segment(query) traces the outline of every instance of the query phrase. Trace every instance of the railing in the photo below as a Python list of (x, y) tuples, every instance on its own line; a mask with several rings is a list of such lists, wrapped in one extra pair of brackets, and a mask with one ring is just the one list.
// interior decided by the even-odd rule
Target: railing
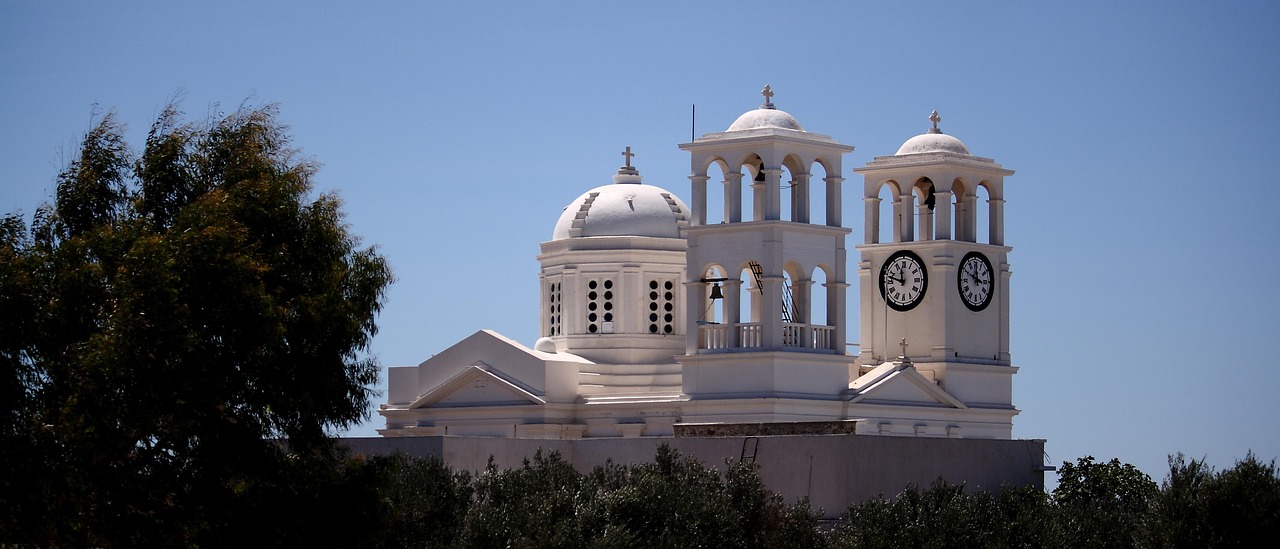
[(726, 350), (731, 348), (731, 344), (727, 325), (719, 324), (703, 324), (698, 326), (700, 338), (699, 348), (705, 350)]
[(763, 348), (763, 334), (762, 325), (758, 323), (742, 323), (734, 325), (738, 331), (738, 348), (752, 349)]
[[(762, 349), (765, 347), (763, 325), (759, 323), (737, 323), (733, 324), (703, 324), (698, 326), (699, 334), (699, 349), (703, 351), (718, 352), (743, 351)], [(793, 323), (783, 323), (783, 347), (788, 349), (828, 351), (833, 350), (834, 340), (834, 327), (830, 326)]]

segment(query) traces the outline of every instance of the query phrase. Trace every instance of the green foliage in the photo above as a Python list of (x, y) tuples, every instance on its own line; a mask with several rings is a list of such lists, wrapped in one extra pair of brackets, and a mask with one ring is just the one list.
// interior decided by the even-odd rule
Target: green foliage
[(468, 472), (453, 472), (437, 455), (415, 460), (399, 454), (393, 456), (376, 458), (367, 462), (357, 461), (352, 463), (365, 469), (373, 469), (376, 481), (373, 485), (381, 488), (378, 522), (380, 535), (364, 540), (363, 545), (382, 547), (449, 547), (455, 544), (470, 505), (473, 492), (473, 479)]
[(892, 500), (882, 497), (851, 506), (832, 535), (832, 547), (913, 548), (972, 548), (1045, 547), (1049, 541), (1046, 531), (1049, 527), (1049, 500), (1041, 490), (1004, 487), (995, 495), (985, 492), (968, 493), (963, 485), (952, 485), (937, 479), (926, 491), (912, 485)]
[[(272, 516), (279, 508), (308, 509), (345, 482), (326, 431), (355, 424), (365, 416), (378, 367), (363, 354), (376, 330), (374, 320), (392, 276), (384, 260), (347, 231), (336, 196), (310, 197), (314, 164), (298, 160), (273, 106), (240, 110), (200, 125), (180, 122), (177, 108), (168, 106), (150, 130), (144, 151), (135, 157), (125, 142), (123, 125), (109, 112), (86, 134), (73, 161), (59, 175), (54, 205), (39, 207), (28, 230), (17, 213), (0, 222), (0, 303), (6, 310), (0, 328), (0, 355), (5, 371), (3, 504), (8, 511), (0, 539), (69, 545), (182, 544), (198, 542), (211, 532), (272, 532), (300, 526)], [(271, 440), (289, 439), (288, 451)]]
[(1150, 535), (1150, 522), (1158, 486), (1146, 475), (1130, 464), (1123, 464), (1117, 458), (1105, 463), (1096, 463), (1091, 455), (1080, 459), (1074, 464), (1064, 462), (1059, 470), (1059, 484), (1053, 493), (1054, 502), (1062, 511), (1061, 534), (1068, 546), (1109, 547), (1140, 547)]
[(576, 515), (577, 503), (583, 489), (583, 477), (556, 452), (545, 454), (539, 449), (532, 462), (526, 460), (520, 469), (500, 470), (491, 464), (476, 480), (474, 487), (474, 499), (465, 516), (460, 533), (461, 545), (467, 547), (578, 547), (584, 544), (584, 534)]
[(1275, 539), (1280, 533), (1280, 478), (1274, 462), (1262, 463), (1251, 452), (1230, 469), (1216, 473), (1202, 460), (1188, 460), (1180, 453), (1169, 458), (1170, 471), (1157, 498), (1156, 539), (1160, 547), (1250, 547), (1259, 539)]

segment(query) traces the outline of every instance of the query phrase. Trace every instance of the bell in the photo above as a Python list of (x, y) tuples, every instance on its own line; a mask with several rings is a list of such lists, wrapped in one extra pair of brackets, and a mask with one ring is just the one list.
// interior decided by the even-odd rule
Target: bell
[(720, 284), (717, 283), (712, 286), (709, 298), (711, 300), (723, 299), (724, 298)]
[(763, 163), (760, 163), (757, 173), (756, 177), (754, 179), (755, 182), (762, 182), (766, 181), (764, 167)]

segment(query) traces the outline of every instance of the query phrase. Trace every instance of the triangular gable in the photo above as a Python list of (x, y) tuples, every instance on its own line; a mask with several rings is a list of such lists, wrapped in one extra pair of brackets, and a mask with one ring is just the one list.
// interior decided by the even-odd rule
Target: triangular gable
[(851, 395), (849, 403), (920, 405), (939, 405), (960, 409), (967, 409), (966, 405), (942, 389), (935, 383), (925, 377), (911, 365), (886, 362), (855, 380), (850, 386), (847, 394)]
[(512, 382), (504, 379), (488, 369), (487, 365), (482, 362), (477, 362), (440, 385), (424, 394), (410, 404), (409, 409), (432, 407), (450, 407), (545, 404), (545, 400)]
[(589, 363), (589, 361), (568, 353), (546, 353), (534, 350), (490, 330), (480, 330), (419, 364), (418, 390), (428, 391), (442, 385), (472, 364), (480, 362), (493, 365), (493, 370), (501, 370), (500, 377), (527, 389), (536, 394), (542, 394), (546, 389), (546, 365), (548, 361)]

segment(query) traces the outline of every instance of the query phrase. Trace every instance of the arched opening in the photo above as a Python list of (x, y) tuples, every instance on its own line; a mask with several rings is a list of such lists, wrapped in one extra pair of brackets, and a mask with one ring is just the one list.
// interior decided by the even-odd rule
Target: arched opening
[(831, 327), (835, 325), (835, 319), (829, 315), (828, 310), (834, 311), (828, 300), (829, 294), (827, 286), (828, 278), (825, 270), (821, 267), (817, 267), (811, 272), (810, 323)]
[(891, 180), (882, 184), (876, 194), (879, 199), (878, 208), (878, 219), (877, 234), (872, 243), (882, 243), (899, 242), (899, 235), (896, 226), (899, 195), (896, 183)]
[(764, 338), (763, 327), (764, 296), (761, 291), (761, 279), (754, 267), (758, 266), (758, 262), (752, 261), (738, 269), (738, 276), (740, 289), (738, 303), (739, 308), (738, 323), (736, 327), (736, 341), (738, 347), (747, 348), (756, 348), (763, 347)]
[(809, 332), (809, 340), (813, 349), (833, 349), (836, 341), (835, 337), (837, 305), (832, 301), (837, 295), (827, 288), (828, 276), (825, 267), (819, 266), (812, 271), (810, 300), (811, 306), (811, 326)]
[(764, 220), (765, 189), (766, 175), (763, 169), (763, 160), (757, 155), (753, 154), (748, 156), (741, 168), (743, 173), (742, 182), (742, 220), (759, 221)]
[(953, 200), (951, 205), (953, 225), (952, 232), (952, 239), (960, 241), (973, 241), (971, 230), (972, 213), (970, 209), (972, 201), (968, 196), (971, 192), (962, 179), (956, 179), (952, 184), (952, 194)]
[(974, 226), (974, 242), (986, 243), (990, 243), (994, 242), (991, 229), (991, 214), (992, 210), (990, 202), (990, 192), (984, 182), (978, 184), (975, 190), (975, 196), (973, 208), (975, 221)]
[(936, 206), (935, 185), (928, 177), (922, 177), (915, 182), (912, 187), (914, 216), (916, 225), (915, 233), (915, 240), (921, 241), (934, 239), (934, 227), (935, 219), (934, 214)]
[(718, 265), (713, 265), (704, 272), (702, 279), (707, 285), (704, 302), (702, 308), (701, 322), (709, 324), (723, 324), (726, 317), (726, 310), (727, 304), (724, 298), (727, 288), (725, 283), (728, 279), (724, 268)]
[(798, 205), (796, 201), (796, 175), (790, 167), (784, 164), (781, 170), (779, 188), (779, 220), (798, 222), (800, 219), (795, 208)]
[(810, 223), (810, 183), (809, 174), (802, 160), (794, 154), (786, 157), (783, 162), (780, 180), (780, 219), (801, 223)]
[(701, 307), (696, 327), (699, 349), (724, 350), (736, 346), (733, 336), (735, 332), (733, 318), (738, 312), (734, 309), (737, 305), (738, 289), (734, 281), (728, 278), (728, 270), (722, 266), (714, 264), (703, 270), (700, 282), (706, 285), (702, 292), (690, 292), (694, 295), (702, 294), (702, 303), (691, 303), (690, 307)]
[(828, 174), (825, 165), (820, 162), (814, 162), (808, 168), (810, 173), (809, 178), (809, 223), (821, 225), (827, 225), (827, 205), (835, 198), (830, 196), (826, 181)]
[(759, 286), (760, 282), (756, 278), (749, 266), (744, 265), (739, 271), (738, 277), (739, 299), (739, 313), (737, 321), (741, 323), (747, 323), (760, 322), (762, 317), (763, 305), (759, 298), (762, 294)]
[(784, 267), (783, 274), (781, 313), (783, 346), (788, 347), (803, 347), (805, 340), (805, 328), (807, 324), (806, 307), (804, 302), (807, 297), (807, 289), (805, 285), (807, 277), (797, 285), (797, 280), (801, 278), (792, 272), (800, 267), (792, 262)]
[(728, 210), (725, 200), (725, 169), (722, 161), (715, 161), (707, 168), (706, 197), (706, 215), (705, 224), (709, 225), (727, 222)]

